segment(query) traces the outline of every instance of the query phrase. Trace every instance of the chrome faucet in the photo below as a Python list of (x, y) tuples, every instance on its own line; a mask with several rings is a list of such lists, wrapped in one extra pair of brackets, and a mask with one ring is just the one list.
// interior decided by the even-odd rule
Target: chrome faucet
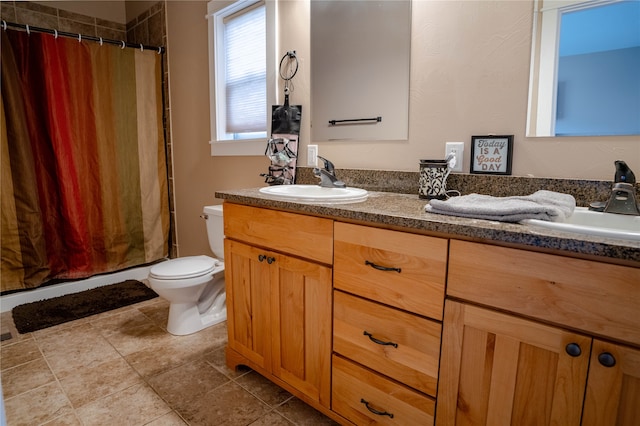
[(337, 178), (335, 174), (335, 167), (332, 162), (320, 156), (316, 156), (324, 162), (324, 168), (314, 168), (313, 172), (316, 177), (320, 178), (320, 183), (318, 184), (322, 187), (335, 188), (346, 188), (346, 184), (342, 181)]
[(616, 172), (614, 178), (614, 183), (610, 197), (606, 202), (595, 202), (590, 205), (589, 210), (601, 211), (611, 213), (630, 215), (640, 215), (640, 207), (636, 198), (636, 191), (635, 187), (636, 181), (634, 173), (627, 165), (624, 161), (619, 160), (614, 162), (616, 168)]

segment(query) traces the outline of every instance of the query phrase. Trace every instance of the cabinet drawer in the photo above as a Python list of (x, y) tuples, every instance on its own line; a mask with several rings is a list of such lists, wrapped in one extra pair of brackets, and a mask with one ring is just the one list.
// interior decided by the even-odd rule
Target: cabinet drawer
[(640, 268), (636, 268), (509, 248), (451, 240), (447, 294), (453, 296), (599, 335), (640, 345), (640, 325), (638, 321), (638, 307), (640, 303)]
[(334, 330), (333, 337), (334, 351), (387, 376), (435, 397), (436, 393), (441, 333), (441, 323), (423, 318), (334, 290)]
[(332, 264), (333, 258), (333, 221), (328, 219), (236, 204), (225, 202), (224, 207), (224, 232), (226, 237), (271, 249), (284, 253), (306, 258), (327, 264)]
[(334, 255), (334, 287), (355, 294), (412, 312), (440, 320), (442, 319), (443, 310), (448, 241), (444, 239), (336, 222), (335, 226)]
[(332, 410), (358, 425), (418, 425), (422, 426), (432, 425), (434, 421), (435, 401), (428, 397), (361, 367), (354, 363), (334, 355), (333, 364)]

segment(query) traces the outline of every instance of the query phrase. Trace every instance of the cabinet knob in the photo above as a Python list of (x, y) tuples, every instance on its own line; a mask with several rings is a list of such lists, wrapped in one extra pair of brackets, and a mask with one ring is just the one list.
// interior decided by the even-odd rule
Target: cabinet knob
[(610, 353), (606, 352), (604, 352), (597, 356), (600, 363), (600, 364), (606, 367), (613, 367), (616, 363), (615, 357)]
[(394, 418), (393, 414), (386, 411), (380, 411), (373, 408), (369, 405), (369, 402), (362, 398), (361, 399), (360, 403), (364, 404), (367, 409), (368, 410), (372, 413), (381, 416), (389, 416), (390, 418)]
[(579, 345), (575, 343), (568, 343), (565, 349), (568, 355), (569, 355), (573, 357), (577, 357), (581, 355), (581, 349)]
[(275, 257), (267, 256), (263, 254), (259, 254), (258, 256), (258, 260), (261, 262), (265, 260), (266, 260), (269, 265), (270, 265), (277, 260), (276, 259)]
[(267, 255), (260, 254), (259, 256), (258, 254), (258, 260), (262, 263), (265, 259), (269, 265), (275, 262), (276, 260), (276, 258), (269, 256), (265, 256)]

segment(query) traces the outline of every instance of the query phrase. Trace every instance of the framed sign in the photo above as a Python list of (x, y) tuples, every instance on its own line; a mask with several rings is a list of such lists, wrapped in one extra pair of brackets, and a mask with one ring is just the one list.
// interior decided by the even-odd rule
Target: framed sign
[(491, 135), (486, 136), (472, 136), (471, 147), (471, 160), (470, 173), (487, 174), (511, 175), (512, 169), (513, 139), (513, 135), (503, 135), (499, 136)]

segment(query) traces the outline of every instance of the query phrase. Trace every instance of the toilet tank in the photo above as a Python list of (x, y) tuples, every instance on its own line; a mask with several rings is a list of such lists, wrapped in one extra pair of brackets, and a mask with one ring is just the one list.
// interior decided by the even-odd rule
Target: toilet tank
[(224, 240), (223, 217), (223, 205), (214, 205), (212, 206), (205, 206), (203, 211), (205, 217), (207, 233), (209, 245), (216, 258), (223, 260), (224, 258)]

